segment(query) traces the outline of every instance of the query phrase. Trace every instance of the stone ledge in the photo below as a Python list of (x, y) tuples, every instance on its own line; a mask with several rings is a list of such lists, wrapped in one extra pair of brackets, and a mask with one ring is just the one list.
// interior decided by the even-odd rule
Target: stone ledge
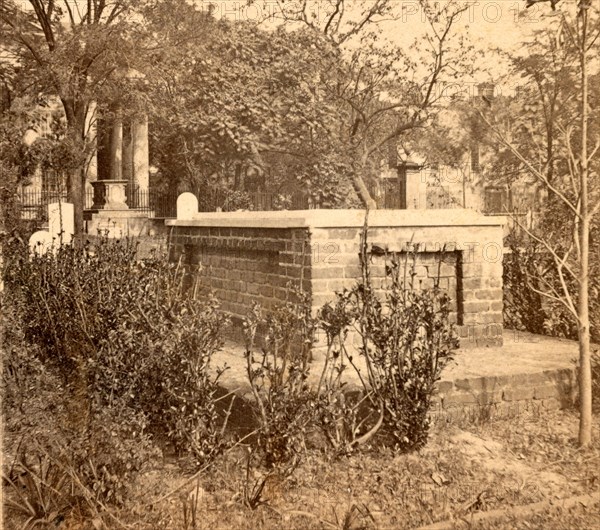
[[(341, 210), (306, 210), (259, 212), (213, 212), (199, 213), (189, 220), (181, 219), (164, 221), (168, 226), (205, 227), (274, 228), (362, 228), (365, 220), (365, 210), (339, 209)], [(439, 210), (377, 210), (369, 212), (368, 221), (369, 228), (380, 227), (414, 227), (503, 226), (506, 222), (505, 216), (486, 216), (468, 208)]]

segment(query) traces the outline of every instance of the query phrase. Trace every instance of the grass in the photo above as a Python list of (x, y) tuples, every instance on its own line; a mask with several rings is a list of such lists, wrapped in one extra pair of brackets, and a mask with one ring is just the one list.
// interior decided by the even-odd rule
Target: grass
[(469, 527), (474, 530), (529, 530), (533, 529), (556, 530), (583, 530), (600, 528), (600, 504), (588, 507), (581, 505), (566, 509), (559, 507), (550, 507), (542, 512), (526, 517), (520, 517), (509, 516), (501, 520), (475, 524)]
[[(599, 421), (595, 418), (595, 443), (590, 449), (579, 450), (575, 443), (577, 416), (571, 411), (548, 411), (461, 428), (441, 425), (433, 430), (430, 442), (423, 450), (412, 454), (396, 455), (387, 451), (372, 451), (346, 458), (332, 459), (317, 450), (310, 451), (290, 478), (258, 472), (246, 477), (247, 452), (242, 448), (230, 452), (215, 465), (179, 491), (160, 502), (153, 502), (185, 482), (186, 478), (174, 462), (162, 464), (139, 479), (136, 497), (114, 515), (128, 528), (265, 529), (408, 529), (450, 519), (468, 521), (471, 514), (523, 505), (597, 491), (600, 462)], [(547, 510), (529, 516), (473, 525), (472, 528), (557, 528), (595, 528), (600, 520), (597, 506), (578, 506), (566, 511), (549, 505)], [(244, 489), (265, 478), (260, 502), (252, 510), (244, 502)], [(66, 521), (61, 528), (77, 528)], [(8, 522), (6, 529), (17, 528)]]
[[(517, 416), (471, 422), (435, 423), (427, 446), (416, 453), (397, 455), (388, 450), (370, 449), (350, 457), (334, 458), (317, 447), (310, 448), (290, 477), (252, 467), (247, 473), (248, 447), (239, 446), (227, 453), (192, 480), (175, 459), (164, 459), (139, 477), (131, 499), (119, 509), (112, 508), (110, 514), (100, 513), (94, 521), (84, 520), (75, 509), (58, 526), (53, 522), (38, 527), (69, 529), (105, 528), (158, 529), (248, 529), (271, 530), (283, 528), (292, 530), (329, 529), (351, 530), (366, 529), (411, 529), (446, 520), (469, 521), (472, 515), (499, 509), (508, 511), (505, 519), (473, 524), (470, 528), (543, 529), (596, 528), (600, 521), (599, 506), (576, 506), (567, 510), (557, 507), (558, 499), (597, 492), (600, 484), (600, 419), (594, 416), (594, 444), (583, 451), (576, 444), (578, 420), (575, 411), (520, 408)], [(37, 436), (56, 412), (49, 398), (51, 389), (39, 388), (25, 398), (21, 411), (5, 411), (4, 470), (6, 476), (24, 432)], [(28, 515), (5, 505), (4, 529), (10, 530), (23, 527)], [(547, 509), (539, 513), (516, 517), (510, 515), (511, 507), (549, 501)], [(4, 482), (5, 499), (19, 502), (18, 494), (11, 485)], [(46, 482), (55, 487), (58, 479), (39, 466), (38, 475), (46, 474)], [(32, 510), (35, 520), (44, 521), (44, 517)]]

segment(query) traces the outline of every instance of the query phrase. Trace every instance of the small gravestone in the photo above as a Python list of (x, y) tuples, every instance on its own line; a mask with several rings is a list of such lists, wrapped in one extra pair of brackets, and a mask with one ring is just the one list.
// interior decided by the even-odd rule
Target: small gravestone
[(74, 207), (73, 203), (60, 202), (48, 204), (49, 232), (52, 237), (55, 238), (58, 244), (69, 244), (72, 240), (74, 232)]
[(31, 253), (38, 255), (43, 255), (53, 248), (54, 239), (50, 232), (46, 231), (37, 231), (30, 236), (29, 241), (29, 248)]
[(198, 212), (198, 201), (195, 195), (188, 192), (186, 192), (179, 195), (177, 199), (177, 220), (189, 220), (193, 219)]

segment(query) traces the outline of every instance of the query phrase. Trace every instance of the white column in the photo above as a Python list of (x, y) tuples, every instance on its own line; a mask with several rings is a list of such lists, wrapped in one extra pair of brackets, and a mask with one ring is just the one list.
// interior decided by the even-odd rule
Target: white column
[(133, 157), (133, 181), (138, 189), (145, 191), (149, 190), (149, 153), (148, 130), (148, 117), (146, 115), (133, 120), (131, 126)]
[(110, 178), (112, 180), (122, 180), (123, 145), (123, 127), (122, 118), (117, 115), (114, 120), (111, 132), (111, 137)]

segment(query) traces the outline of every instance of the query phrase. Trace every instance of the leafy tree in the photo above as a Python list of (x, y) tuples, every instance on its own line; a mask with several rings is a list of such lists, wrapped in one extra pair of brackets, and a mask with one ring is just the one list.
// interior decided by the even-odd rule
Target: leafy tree
[(439, 86), (468, 69), (466, 40), (454, 32), (465, 6), (455, 1), (438, 5), (424, 0), (421, 5), (427, 21), (426, 33), (414, 42), (410, 54), (394, 43), (380, 44), (377, 25), (388, 18), (403, 16), (396, 3), (386, 0), (353, 3), (335, 0), (321, 6), (325, 16), (313, 17), (309, 3), (294, 4), (282, 1), (279, 6), (284, 23), (275, 30), (265, 31), (255, 24), (218, 22), (188, 6), (185, 15), (167, 13), (156, 19), (167, 38), (188, 32), (191, 25), (206, 35), (202, 43), (190, 41), (171, 55), (162, 55), (155, 61), (158, 69), (150, 75), (154, 105), (153, 150), (165, 181), (186, 181), (187, 186), (215, 185), (231, 179), (233, 168), (241, 163), (270, 169), (269, 190), (309, 189), (322, 205), (353, 204), (350, 182), (364, 203), (374, 206), (365, 184), (377, 174), (390, 143), (429, 123), (442, 101)]
[[(109, 2), (102, 0), (28, 0), (24, 2), (7, 0), (0, 5), (0, 31), (3, 36), (3, 44), (12, 54), (13, 60), (2, 64), (3, 77), (8, 78), (16, 94), (41, 94), (58, 98), (66, 117), (65, 146), (69, 145), (73, 157), (93, 152), (92, 139), (89, 133), (89, 117), (96, 102), (111, 101), (115, 95), (123, 91), (123, 79), (116, 75), (118, 67), (133, 66), (133, 58), (140, 57), (140, 49), (135, 46), (133, 15), (142, 5), (142, 0), (116, 0)], [(83, 228), (84, 182), (84, 162), (68, 170), (67, 187), (69, 200), (75, 204), (75, 233), (80, 234)]]
[(205, 37), (201, 43), (190, 41), (187, 46), (180, 46), (175, 53), (158, 54), (149, 72), (153, 122), (152, 143), (156, 165), (160, 168), (164, 181), (196, 189), (227, 184), (231, 187), (236, 166), (253, 166), (262, 171), (272, 170), (267, 183), (270, 190), (308, 189), (322, 205), (334, 206), (346, 203), (346, 197), (351, 190), (345, 177), (348, 168), (343, 158), (336, 129), (339, 122), (337, 106), (324, 88), (330, 74), (340, 60), (339, 53), (327, 40), (307, 30), (288, 31), (284, 27), (268, 33), (251, 23), (226, 23), (191, 9), (186, 19), (196, 28), (202, 28)]
[(379, 25), (385, 21), (398, 20), (404, 15), (402, 5), (390, 0), (352, 4), (346, 0), (332, 0), (319, 22), (309, 17), (308, 2), (301, 3), (300, 8), (284, 10), (284, 19), (303, 23), (347, 50), (354, 48), (347, 60), (339, 64), (337, 82), (331, 87), (340, 107), (343, 123), (340, 133), (340, 139), (352, 168), (353, 183), (363, 202), (372, 208), (376, 207), (365, 184), (378, 173), (380, 161), (386, 156), (389, 144), (402, 140), (413, 131), (428, 126), (439, 109), (444, 95), (440, 87), (468, 72), (473, 65), (469, 53), (472, 49), (465, 34), (456, 31), (457, 25), (468, 6), (454, 0), (441, 3), (419, 0), (419, 6), (425, 22), (422, 35), (416, 37), (408, 53), (402, 46), (381, 38)]

